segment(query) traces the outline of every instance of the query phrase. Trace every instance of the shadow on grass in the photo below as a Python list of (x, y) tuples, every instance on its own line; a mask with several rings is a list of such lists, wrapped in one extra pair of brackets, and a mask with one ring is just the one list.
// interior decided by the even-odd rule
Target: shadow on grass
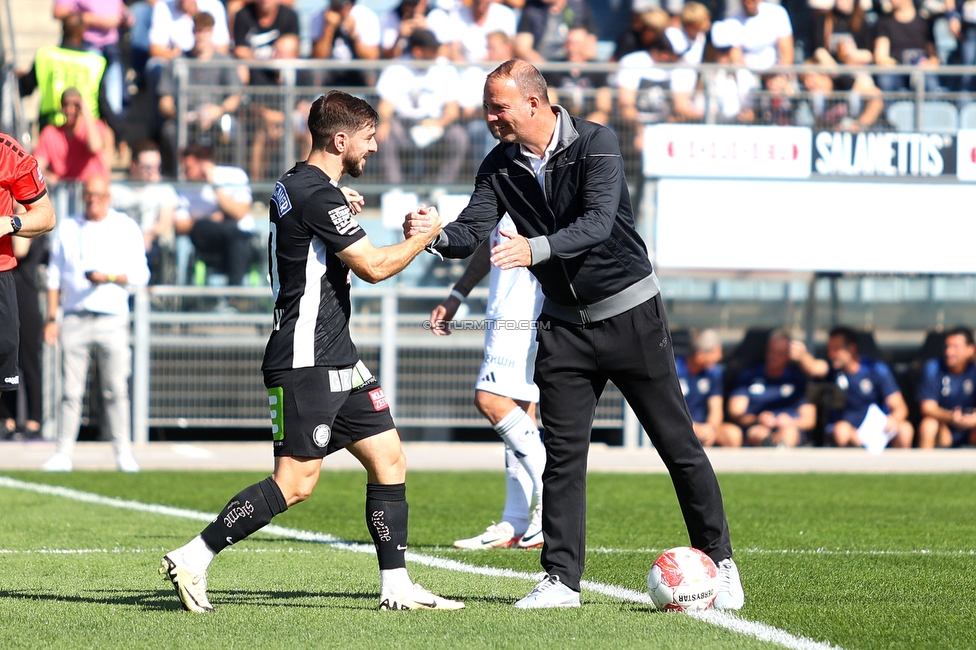
[(38, 590), (22, 591), (0, 590), (0, 599), (6, 599), (36, 601), (47, 601), (63, 603), (76, 603), (99, 604), (118, 606), (132, 606), (151, 611), (160, 611), (183, 608), (175, 598), (173, 591), (160, 589), (153, 592), (140, 592), (120, 590), (105, 590), (89, 592), (90, 596), (48, 592)]
[[(293, 591), (245, 590), (211, 590), (208, 594), (215, 607), (223, 605), (272, 606), (279, 607), (363, 610), (377, 608), (379, 599), (376, 592)], [(114, 606), (129, 606), (148, 611), (182, 611), (182, 607), (172, 589), (161, 589), (149, 592), (118, 590), (94, 590), (86, 593), (91, 595), (57, 593), (38, 590), (0, 590), (0, 600), (4, 599), (66, 603), (99, 604)], [(468, 602), (479, 602), (487, 604), (511, 604), (511, 598), (501, 597), (469, 597), (447, 594), (448, 598), (460, 598)]]
[[(218, 608), (223, 605), (272, 606), (278, 607), (364, 610), (377, 608), (379, 594), (360, 592), (238, 590), (213, 590), (208, 593), (211, 601)], [(182, 607), (173, 590), (161, 589), (149, 592), (118, 590), (92, 590), (86, 595), (57, 593), (38, 590), (0, 590), (0, 599), (70, 603), (97, 604), (136, 607), (146, 611), (183, 611)], [(468, 597), (458, 594), (445, 594), (449, 598), (486, 604), (509, 605), (514, 601), (509, 597), (489, 596)]]

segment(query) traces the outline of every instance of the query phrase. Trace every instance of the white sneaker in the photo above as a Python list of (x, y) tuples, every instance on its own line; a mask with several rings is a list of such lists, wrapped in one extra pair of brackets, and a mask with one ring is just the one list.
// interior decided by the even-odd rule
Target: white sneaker
[(72, 459), (66, 454), (59, 452), (57, 452), (42, 465), (42, 470), (49, 472), (68, 472), (72, 471), (73, 467)]
[(206, 592), (207, 586), (207, 572), (192, 571), (177, 561), (181, 559), (181, 555), (177, 550), (162, 557), (159, 573), (169, 578), (173, 585), (180, 601), (185, 609), (192, 612), (201, 613), (213, 612), (214, 608), (209, 602)]
[(512, 546), (516, 539), (514, 528), (509, 522), (501, 522), (499, 523), (490, 525), (483, 534), (471, 538), (456, 540), (454, 543), (455, 548), (474, 550), (483, 550), (497, 548), (506, 548)]
[(516, 544), (518, 548), (526, 549), (542, 547), (544, 540), (542, 530), (542, 508), (540, 503), (534, 508), (532, 517), (528, 527), (525, 532)]
[(382, 597), (379, 606), (379, 610), (406, 610), (425, 609), (448, 610), (459, 610), (465, 607), (464, 602), (453, 601), (433, 594), (425, 589), (419, 584), (414, 584), (410, 590), (386, 597)]
[(714, 608), (719, 609), (740, 610), (744, 604), (744, 592), (737, 567), (730, 557), (717, 564), (719, 579), (719, 588), (713, 604)]
[(123, 472), (130, 473), (136, 473), (140, 471), (140, 467), (131, 452), (124, 452), (117, 455), (116, 457), (118, 469)]
[(562, 583), (558, 576), (547, 575), (544, 579), (538, 583), (528, 595), (515, 603), (513, 607), (524, 609), (559, 608), (571, 608), (580, 607), (580, 596), (579, 592), (574, 591)]

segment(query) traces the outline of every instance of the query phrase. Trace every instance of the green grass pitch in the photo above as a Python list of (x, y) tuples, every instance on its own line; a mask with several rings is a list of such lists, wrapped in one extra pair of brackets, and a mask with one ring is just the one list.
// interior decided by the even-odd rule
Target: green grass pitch
[[(580, 610), (519, 612), (510, 606), (533, 586), (529, 575), (540, 571), (538, 551), (461, 552), (450, 547), (455, 538), (471, 536), (499, 517), (505, 480), (500, 472), (409, 473), (410, 551), (428, 560), (408, 563), (412, 578), (431, 590), (467, 602), (462, 612), (377, 612), (378, 573), (374, 556), (334, 545), (259, 534), (222, 553), (210, 568), (210, 597), (217, 610), (213, 615), (194, 615), (181, 610), (171, 586), (155, 572), (161, 555), (200, 532), (202, 521), (150, 511), (126, 509), (0, 484), (0, 649), (26, 648), (522, 648), (754, 648), (939, 649), (976, 647), (976, 475), (720, 474), (720, 478), (747, 599), (744, 609), (720, 620), (654, 612), (645, 604), (584, 589)], [(589, 476), (587, 580), (641, 594), (650, 564), (661, 550), (688, 542), (668, 477), (659, 475), (597, 474)], [(136, 476), (94, 471), (54, 476), (35, 472), (7, 472), (3, 476), (25, 483), (62, 486), (87, 493), (214, 514), (241, 488), (264, 477), (254, 473), (145, 472)], [(274, 524), (368, 544), (364, 520), (364, 473), (325, 471), (312, 498), (277, 518)], [(471, 573), (479, 568), (513, 570), (508, 576)], [(459, 562), (447, 568), (434, 566), (438, 559)]]

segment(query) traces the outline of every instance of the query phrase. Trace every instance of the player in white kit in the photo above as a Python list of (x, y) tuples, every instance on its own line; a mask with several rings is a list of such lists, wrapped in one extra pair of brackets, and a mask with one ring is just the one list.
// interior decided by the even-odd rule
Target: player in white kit
[(541, 309), (543, 294), (534, 276), (525, 268), (502, 271), (489, 263), (489, 249), (501, 242), (500, 230), (515, 231), (514, 225), (506, 214), (498, 224), (490, 237), (473, 255), (464, 273), (455, 284), (449, 297), (431, 312), (430, 322), (435, 335), (447, 335), (451, 332), (449, 323), (468, 294), (485, 276), (489, 274), (489, 295), (485, 321), (493, 326), (486, 329), (484, 358), (475, 387), (477, 408), (487, 418), (506, 445), (506, 501), (501, 520), (491, 525), (480, 535), (455, 541), (455, 548), (484, 549), (505, 547), (536, 548), (543, 544), (541, 525), (542, 503), (542, 474), (545, 467), (546, 453), (535, 420), (535, 407), (540, 392), (532, 380), (537, 346), (534, 325)]

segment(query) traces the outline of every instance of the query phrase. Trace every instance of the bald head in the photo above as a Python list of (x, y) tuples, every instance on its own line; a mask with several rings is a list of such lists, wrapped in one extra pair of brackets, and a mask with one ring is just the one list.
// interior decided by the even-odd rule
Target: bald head
[(721, 348), (721, 340), (717, 332), (712, 329), (705, 329), (695, 334), (693, 338), (691, 347), (693, 352), (712, 352), (717, 348)]
[(486, 86), (491, 83), (500, 82), (504, 83), (511, 81), (519, 92), (523, 100), (527, 100), (531, 97), (537, 97), (542, 105), (548, 106), (548, 85), (541, 72), (534, 66), (520, 59), (510, 59), (500, 65), (487, 76)]
[(547, 84), (541, 73), (533, 66), (521, 60), (511, 59), (502, 64), (489, 74), (485, 83), (484, 96), (485, 117), (490, 131), (503, 143), (518, 143), (536, 155), (541, 157), (553, 135), (557, 119), (547, 95)]
[(718, 364), (722, 359), (722, 345), (721, 340), (717, 332), (711, 329), (707, 329), (694, 333), (691, 339), (690, 354), (686, 361), (690, 370), (696, 375), (704, 370), (710, 369)]

